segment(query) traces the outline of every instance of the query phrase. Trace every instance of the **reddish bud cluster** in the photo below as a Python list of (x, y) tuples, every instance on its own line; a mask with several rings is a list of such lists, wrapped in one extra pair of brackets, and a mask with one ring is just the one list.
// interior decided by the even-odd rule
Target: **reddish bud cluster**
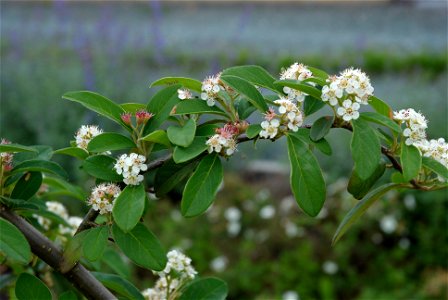
[[(149, 121), (148, 120), (152, 118), (154, 114), (147, 112), (149, 111), (144, 110), (140, 110), (135, 113), (135, 117), (137, 125), (145, 124)], [(132, 117), (133, 115), (131, 113), (127, 112), (128, 113), (123, 113), (121, 116), (122, 121), (126, 124), (132, 126)]]

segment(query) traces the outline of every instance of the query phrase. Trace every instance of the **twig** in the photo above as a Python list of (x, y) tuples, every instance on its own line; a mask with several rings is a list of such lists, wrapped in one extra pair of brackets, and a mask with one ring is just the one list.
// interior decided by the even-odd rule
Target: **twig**
[(50, 266), (56, 271), (59, 272), (71, 283), (86, 297), (89, 299), (116, 299), (116, 297), (97, 280), (85, 267), (78, 263), (71, 269), (67, 272), (63, 273), (60, 272), (60, 267), (62, 259), (62, 252), (57, 246), (25, 220), (8, 209), (4, 206), (0, 206), (0, 216), (13, 224), (20, 230), (27, 240), (30, 245), (32, 252)]

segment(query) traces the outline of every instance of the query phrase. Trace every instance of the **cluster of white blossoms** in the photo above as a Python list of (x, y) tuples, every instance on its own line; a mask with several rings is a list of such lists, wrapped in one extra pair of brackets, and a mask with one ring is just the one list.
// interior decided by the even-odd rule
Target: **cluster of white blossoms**
[[(280, 80), (286, 80), (288, 79), (302, 81), (313, 76), (312, 72), (304, 65), (296, 62), (292, 65), (283, 71), (280, 75)], [(289, 100), (303, 102), (307, 94), (299, 90), (294, 89), (289, 87), (283, 87), (283, 90)]]
[[(422, 152), (424, 156), (433, 158), (434, 159), (443, 165), (447, 168), (448, 168), (448, 145), (443, 137), (438, 139), (431, 139), (430, 141), (426, 140), (423, 141), (417, 144), (417, 146)], [(441, 177), (438, 178), (442, 181)]]
[(341, 72), (339, 76), (332, 76), (327, 81), (331, 84), (323, 86), (322, 91), (322, 100), (329, 103), (332, 106), (341, 105), (337, 110), (337, 114), (343, 118), (346, 121), (359, 118), (359, 110), (361, 104), (366, 105), (368, 104), (369, 97), (373, 95), (374, 88), (372, 86), (369, 78), (365, 73), (358, 69), (349, 68)]
[(214, 76), (210, 76), (205, 79), (202, 83), (201, 91), (202, 91), (201, 95), (201, 99), (207, 101), (208, 106), (214, 106), (219, 92), (225, 88), (220, 84), (220, 73), (219, 73)]
[(394, 113), (393, 118), (401, 124), (405, 124), (405, 128), (402, 135), (406, 137), (405, 145), (414, 145), (416, 146), (426, 140), (426, 136), (427, 122), (426, 118), (420, 113), (411, 108), (407, 108), (409, 109), (404, 109)]
[(115, 171), (116, 169), (117, 174), (122, 175), (124, 179), (124, 183), (128, 185), (139, 185), (144, 179), (143, 175), (139, 174), (141, 170), (142, 171), (147, 171), (147, 165), (145, 164), (146, 158), (145, 156), (134, 153), (128, 154), (124, 154), (119, 157), (114, 167)]
[(279, 105), (278, 110), (278, 114), (271, 108), (265, 115), (265, 120), (261, 124), (262, 129), (259, 134), (260, 137), (272, 139), (276, 137), (282, 125), (287, 130), (291, 130), (297, 132), (299, 128), (303, 124), (304, 118), (303, 114), (297, 105), (292, 101), (288, 99), (284, 98), (279, 99), (274, 101), (274, 103)]
[(95, 211), (99, 211), (100, 214), (105, 214), (111, 212), (113, 208), (114, 202), (121, 192), (121, 189), (115, 184), (111, 183), (105, 184), (104, 183), (98, 185), (92, 189), (92, 192), (87, 202)]
[[(0, 168), (2, 168), (6, 171), (8, 171), (12, 169), (13, 155), (12, 153), (6, 152), (0, 152)], [(11, 144), (11, 142), (5, 139), (2, 139), (0, 143), (1, 144), (3, 145), (7, 144)]]
[[(47, 210), (62, 218), (67, 222), (69, 226), (64, 225), (59, 223), (58, 229), (58, 233), (61, 235), (71, 234), (69, 235), (73, 236), (82, 221), (82, 218), (74, 216), (69, 216), (68, 212), (64, 205), (58, 202), (52, 201), (47, 201), (46, 204)], [(37, 218), (38, 223), (46, 230), (49, 230), (53, 220), (37, 215), (33, 216)], [(64, 241), (66, 240), (61, 237), (58, 237), (59, 240)]]
[(156, 273), (160, 277), (153, 288), (149, 288), (143, 291), (142, 294), (146, 300), (167, 300), (169, 295), (171, 299), (175, 299), (178, 292), (185, 284), (195, 278), (197, 274), (196, 270), (191, 266), (191, 258), (176, 250), (172, 250), (167, 253), (168, 262), (164, 270)]
[(233, 124), (228, 123), (222, 128), (218, 128), (216, 131), (217, 133), (211, 137), (205, 142), (208, 147), (208, 153), (216, 152), (228, 156), (232, 155), (236, 151), (237, 145), (235, 138), (239, 133), (239, 129)]
[(102, 133), (103, 132), (98, 126), (94, 125), (82, 125), (80, 129), (76, 132), (75, 139), (77, 147), (87, 150), (87, 146), (90, 141), (96, 136)]
[(193, 98), (191, 91), (187, 89), (179, 89), (177, 90), (178, 96), (178, 98), (182, 100), (191, 99)]

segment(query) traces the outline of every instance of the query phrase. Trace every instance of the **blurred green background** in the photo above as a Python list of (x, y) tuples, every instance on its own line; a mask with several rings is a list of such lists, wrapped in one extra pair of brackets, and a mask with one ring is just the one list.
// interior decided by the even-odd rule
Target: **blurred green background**
[[(73, 90), (92, 90), (118, 102), (147, 102), (156, 89), (149, 89), (149, 83), (163, 76), (184, 76), (202, 79), (227, 67), (242, 64), (260, 64), (274, 74), (296, 61), (336, 73), (350, 66), (360, 67), (369, 74), (377, 96), (389, 102), (395, 110), (412, 107), (426, 115), (430, 120), (428, 134), (430, 138), (448, 137), (447, 118), (447, 6), (445, 1), (379, 1), (349, 2), (329, 1), (319, 4), (296, 2), (174, 2), (144, 1), (135, 2), (1, 1), (1, 91), (0, 136), (21, 144), (50, 144), (54, 149), (66, 147), (81, 124), (100, 124), (106, 131), (114, 129), (112, 124), (77, 105), (61, 100), (61, 94)], [(288, 185), (288, 165), (284, 143), (258, 143), (254, 152), (253, 145), (241, 145), (240, 150), (227, 164), (224, 186), (214, 206), (203, 216), (191, 220), (180, 217), (178, 199), (159, 199), (153, 201), (148, 224), (168, 248), (179, 247), (189, 255), (200, 274), (220, 276), (229, 283), (231, 299), (446, 299), (448, 284), (448, 250), (447, 213), (448, 199), (446, 191), (427, 193), (392, 193), (372, 208), (336, 246), (331, 247), (331, 237), (343, 216), (356, 202), (344, 189), (352, 164), (348, 148), (350, 134), (338, 131), (328, 136), (334, 152), (331, 157), (319, 156), (328, 184), (329, 194), (325, 208), (316, 220), (305, 216), (293, 202)], [(152, 286), (153, 276), (135, 268), (129, 276), (142, 289)], [(64, 159), (63, 164), (72, 170), (72, 180), (88, 188), (74, 161)], [(81, 213), (82, 209), (66, 200), (73, 213)]]

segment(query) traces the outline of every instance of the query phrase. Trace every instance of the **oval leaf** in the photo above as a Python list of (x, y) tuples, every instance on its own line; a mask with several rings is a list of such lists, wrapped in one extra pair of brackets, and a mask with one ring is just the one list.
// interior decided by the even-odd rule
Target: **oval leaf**
[(390, 106), (382, 100), (374, 96), (371, 96), (369, 99), (369, 105), (373, 107), (376, 112), (390, 119), (394, 118), (393, 117), (393, 112)]
[(12, 153), (19, 152), (37, 152), (37, 150), (31, 147), (25, 146), (18, 144), (0, 144), (0, 152), (4, 152), (2, 153), (8, 152)]
[(155, 177), (155, 187), (156, 195), (159, 196), (165, 195), (167, 193), (177, 186), (188, 176), (194, 171), (197, 164), (197, 160), (190, 162), (181, 164), (177, 164), (172, 160), (165, 162), (162, 167), (157, 170)]
[(52, 295), (50, 291), (46, 285), (42, 281), (36, 277), (30, 274), (26, 273), (21, 273), (17, 279), (15, 289), (15, 293), (16, 297), (20, 300), (52, 300)]
[(252, 124), (250, 125), (249, 125), (246, 131), (246, 136), (251, 139), (257, 136), (262, 129), (262, 128), (260, 124)]
[(304, 112), (305, 116), (308, 116), (316, 112), (326, 105), (325, 102), (322, 101), (309, 96), (306, 96), (304, 102), (303, 109), (304, 107)]
[(82, 167), (85, 172), (92, 176), (102, 180), (109, 181), (118, 182), (123, 180), (122, 176), (117, 174), (113, 168), (115, 163), (115, 159), (105, 155), (96, 155), (88, 158), (84, 161)]
[(189, 119), (185, 124), (185, 125), (181, 127), (177, 126), (172, 126), (168, 127), (167, 132), (168, 139), (174, 144), (179, 146), (186, 147), (187, 147), (192, 143), (195, 136), (196, 128), (196, 123), (193, 119)]
[(0, 252), (4, 253), (8, 259), (22, 263), (27, 264), (31, 259), (31, 251), (30, 246), (24, 235), (20, 231), (19, 229), (9, 222), (4, 219), (0, 218)]
[(332, 243), (333, 245), (340, 239), (353, 223), (357, 221), (372, 204), (381, 197), (387, 192), (393, 189), (397, 188), (402, 187), (402, 184), (392, 183), (380, 186), (367, 194), (361, 201), (356, 204), (344, 218), (340, 225), (338, 227), (335, 234), (334, 234)]
[(121, 116), (125, 111), (121, 107), (112, 101), (105, 97), (99, 94), (89, 91), (75, 91), (66, 93), (61, 98), (80, 103), (87, 108), (114, 121), (122, 126), (127, 129), (130, 128), (121, 120)]
[(160, 243), (153, 233), (146, 228), (142, 223), (138, 223), (132, 231), (126, 233), (119, 228), (116, 224), (113, 225), (112, 230), (114, 239), (118, 246), (128, 258), (138, 265), (154, 271), (159, 271), (163, 270), (167, 262), (166, 254)]
[(83, 251), (84, 257), (91, 261), (95, 261), (101, 258), (107, 245), (108, 235), (108, 226), (100, 226), (92, 229), (88, 232), (84, 240), (83, 247)]
[(176, 85), (167, 87), (157, 92), (151, 99), (147, 106), (147, 110), (155, 115), (148, 121), (149, 122), (145, 125), (144, 134), (146, 135), (154, 131), (159, 129), (162, 124), (167, 120), (171, 113), (173, 108), (180, 102), (177, 91), (180, 87), (180, 85)]
[(275, 92), (281, 92), (278, 87), (274, 85), (275, 78), (267, 71), (263, 68), (259, 66), (253, 65), (246, 65), (244, 66), (239, 66), (228, 68), (223, 71), (221, 76), (225, 76), (229, 75), (239, 77), (255, 85), (269, 89)]
[(376, 123), (387, 127), (393, 131), (397, 133), (401, 133), (402, 131), (401, 127), (395, 122), (391, 119), (381, 114), (373, 112), (364, 112), (360, 114), (361, 118), (367, 121)]
[(171, 147), (171, 144), (168, 138), (167, 133), (163, 130), (157, 130), (149, 134), (144, 137), (140, 138), (140, 140), (148, 141), (149, 142), (156, 143), (164, 145), (168, 147)]
[(181, 207), (182, 214), (186, 217), (192, 217), (203, 213), (212, 203), (218, 190), (218, 188), (222, 181), (223, 173), (222, 165), (218, 155), (208, 155), (202, 159), (194, 173), (188, 181), (183, 192)]
[(124, 103), (120, 104), (120, 106), (125, 112), (128, 112), (134, 114), (138, 111), (140, 110), (144, 110), (146, 109), (146, 105), (141, 103)]
[(353, 132), (351, 143), (351, 149), (352, 155), (355, 165), (355, 169), (361, 180), (364, 180), (370, 177), (372, 173), (376, 170), (381, 158), (381, 147), (379, 139), (375, 132), (375, 130), (371, 128), (367, 122), (361, 119), (352, 120)]
[(120, 295), (128, 299), (139, 300), (144, 300), (144, 298), (137, 288), (133, 284), (117, 275), (112, 274), (108, 274), (96, 272), (92, 272), (92, 275), (106, 287), (109, 289), (114, 291)]
[(188, 300), (192, 299), (201, 300), (222, 300), (226, 299), (228, 293), (228, 289), (227, 284), (223, 281), (217, 278), (200, 278), (202, 279), (195, 280), (186, 285), (181, 294), (179, 300)]
[(177, 85), (179, 84), (186, 88), (187, 88), (200, 93), (201, 92), (202, 84), (200, 81), (194, 79), (183, 77), (164, 77), (153, 82), (150, 86), (151, 87), (162, 85)]
[(325, 137), (325, 136), (329, 131), (332, 126), (334, 120), (334, 116), (324, 116), (315, 121), (312, 126), (310, 132), (310, 136), (311, 140), (316, 141), (317, 141)]
[(11, 198), (27, 200), (33, 196), (39, 189), (42, 183), (42, 174), (39, 172), (30, 172), (24, 174), (19, 180), (16, 184), (11, 194)]
[(443, 165), (439, 162), (429, 157), (422, 157), (422, 165), (434, 172), (446, 180), (448, 180), (448, 169)]
[(290, 182), (293, 194), (297, 202), (304, 212), (313, 217), (317, 215), (321, 209), (326, 199), (326, 185), (319, 165), (315, 157), (309, 149), (308, 144), (301, 140), (301, 139), (291, 135), (287, 135), (288, 152), (291, 169)]
[(117, 133), (101, 133), (93, 138), (87, 145), (87, 150), (90, 152), (94, 152), (98, 153), (102, 152), (125, 149), (136, 148), (135, 144), (132, 140), (125, 136)]
[(401, 149), (401, 153), (400, 160), (403, 172), (403, 177), (405, 181), (409, 181), (417, 176), (420, 170), (422, 161), (421, 153), (415, 146), (411, 145), (407, 145), (402, 142)]
[(362, 199), (369, 191), (378, 180), (384, 173), (386, 169), (386, 165), (383, 161), (378, 164), (377, 168), (371, 175), (371, 176), (364, 180), (361, 179), (355, 170), (353, 170), (347, 187), (347, 191), (352, 194), (354, 198), (358, 199)]
[(143, 213), (145, 205), (146, 194), (143, 183), (137, 186), (128, 185), (120, 194), (115, 201), (112, 211), (115, 223), (124, 231), (127, 232), (134, 228), (139, 221)]
[(211, 114), (227, 116), (227, 114), (222, 110), (216, 106), (208, 106), (206, 102), (207, 101), (199, 100), (184, 100), (177, 104), (174, 112), (173, 115), (196, 114)]
[(252, 84), (245, 80), (235, 76), (230, 76), (221, 76), (220, 79), (234, 90), (249, 100), (249, 102), (259, 110), (264, 113), (264, 112), (268, 111), (268, 107), (262, 95)]
[(83, 160), (89, 156), (89, 153), (85, 150), (81, 148), (75, 147), (69, 147), (65, 148), (59, 149), (53, 152), (56, 154), (66, 155), (78, 158), (82, 160)]
[(33, 160), (28, 160), (23, 162), (19, 164), (12, 170), (11, 174), (18, 174), (16, 173), (27, 171), (27, 172), (32, 171), (47, 173), (52, 174), (59, 176), (63, 178), (67, 178), (68, 176), (65, 170), (58, 164), (54, 162), (44, 160), (40, 160), (37, 159)]
[(207, 137), (195, 137), (192, 143), (187, 147), (181, 147), (179, 146), (175, 147), (173, 154), (173, 160), (177, 163), (182, 163), (192, 159), (198, 156), (206, 150), (207, 150), (208, 146), (206, 145)]
[(275, 82), (275, 84), (277, 84), (281, 86), (286, 86), (300, 91), (305, 93), (318, 100), (321, 100), (321, 91), (318, 89), (312, 86), (307, 84), (301, 83), (301, 81), (293, 80), (280, 80)]

